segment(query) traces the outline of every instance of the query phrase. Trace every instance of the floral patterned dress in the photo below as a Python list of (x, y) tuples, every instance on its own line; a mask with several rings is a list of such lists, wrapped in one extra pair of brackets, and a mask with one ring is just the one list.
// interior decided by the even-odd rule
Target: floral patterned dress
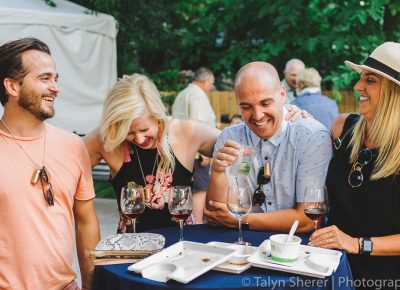
[[(126, 145), (126, 153), (124, 158), (124, 162), (121, 168), (114, 178), (110, 180), (116, 194), (120, 216), (120, 222), (118, 228), (118, 233), (128, 232), (132, 232), (132, 227), (122, 215), (120, 205), (120, 196), (121, 188), (131, 181), (141, 185), (151, 187), (151, 194), (146, 199), (146, 208), (143, 214), (138, 217), (136, 221), (136, 232), (146, 231), (157, 228), (172, 226), (177, 226), (169, 212), (167, 202), (170, 188), (175, 185), (185, 185), (192, 186), (192, 172), (183, 166), (175, 156), (175, 169), (173, 173), (169, 172), (165, 174), (157, 171), (157, 167), (160, 157), (157, 153), (157, 149), (142, 149), (132, 144)], [(141, 165), (143, 171), (143, 175), (140, 166)], [(138, 156), (140, 159), (140, 165), (139, 164)]]

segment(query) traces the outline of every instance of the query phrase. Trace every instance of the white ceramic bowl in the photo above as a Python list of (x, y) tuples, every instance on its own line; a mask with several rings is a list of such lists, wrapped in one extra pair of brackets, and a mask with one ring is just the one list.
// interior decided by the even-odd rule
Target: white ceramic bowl
[(335, 268), (338, 265), (340, 261), (340, 257), (339, 256), (331, 255), (317, 254), (313, 254), (309, 256), (307, 263), (308, 266), (317, 271), (320, 272), (326, 273), (327, 271), (328, 273), (331, 268)]
[(229, 259), (228, 260), (229, 263), (234, 264), (243, 264), (247, 263), (247, 260), (250, 255), (254, 252), (254, 249), (255, 248), (244, 245), (231, 245), (226, 248), (235, 249), (235, 252), (233, 256)]
[(234, 255), (229, 259), (228, 258), (227, 262), (235, 265), (242, 265), (247, 263), (248, 256), (249, 257), (257, 248), (255, 247), (243, 245), (239, 245), (230, 243), (220, 242), (212, 241), (214, 242), (209, 242), (208, 244), (213, 246), (216, 247), (223, 248), (234, 249), (235, 251)]

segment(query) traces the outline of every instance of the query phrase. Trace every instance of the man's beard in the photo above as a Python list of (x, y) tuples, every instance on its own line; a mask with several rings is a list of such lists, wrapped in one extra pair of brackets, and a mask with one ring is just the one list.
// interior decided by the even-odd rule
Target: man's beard
[(38, 96), (26, 94), (22, 91), (19, 99), (18, 104), (23, 108), (28, 111), (41, 121), (43, 121), (54, 116), (55, 113), (54, 108), (52, 108), (48, 110), (44, 110), (41, 106), (42, 99), (46, 98), (47, 97), (53, 97), (54, 99), (54, 94), (44, 94), (39, 97), (41, 98), (38, 98)]

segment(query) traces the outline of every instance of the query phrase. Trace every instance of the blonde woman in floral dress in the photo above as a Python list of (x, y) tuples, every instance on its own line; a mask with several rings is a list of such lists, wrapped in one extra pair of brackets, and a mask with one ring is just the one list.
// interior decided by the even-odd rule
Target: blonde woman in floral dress
[[(144, 186), (147, 193), (146, 211), (137, 218), (136, 227), (137, 232), (169, 226), (176, 226), (168, 210), (167, 202), (169, 189), (175, 185), (192, 185), (193, 165), (197, 152), (210, 157), (219, 131), (203, 122), (188, 119), (182, 120), (167, 116), (166, 109), (161, 100), (159, 92), (153, 82), (144, 75), (135, 74), (124, 77), (116, 83), (109, 93), (105, 101), (103, 115), (100, 127), (87, 135), (85, 141), (91, 158), (92, 166), (97, 165), (102, 158), (109, 165), (111, 173), (110, 181), (116, 194), (120, 211), (119, 201), (121, 188), (131, 181)], [(121, 215), (118, 232), (131, 232), (132, 228), (126, 219)], [(201, 222), (202, 216), (193, 218)], [(194, 198), (194, 208), (196, 208), (196, 199)], [(198, 212), (202, 213), (202, 207)]]

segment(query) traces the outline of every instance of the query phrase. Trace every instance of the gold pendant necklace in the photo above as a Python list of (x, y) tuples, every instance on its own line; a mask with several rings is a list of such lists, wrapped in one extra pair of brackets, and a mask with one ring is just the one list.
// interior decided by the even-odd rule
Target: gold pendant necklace
[[(45, 135), (44, 138), (43, 150), (42, 161), (42, 165), (40, 168), (36, 169), (34, 169), (31, 179), (31, 184), (36, 185), (39, 179), (39, 176), (41, 172), (44, 168), (45, 157), (46, 137), (46, 127), (45, 125), (44, 130)], [(29, 155), (24, 149), (20, 143), (19, 143), (14, 135), (11, 131), (6, 124), (2, 118), (1, 121), (3, 125), (8, 132), (13, 138), (14, 141), (20, 148), (25, 154), (31, 162), (32, 163), (35, 168), (36, 166), (36, 164), (35, 163)]]
[[(142, 167), (139, 155), (135, 144), (134, 147), (138, 161), (139, 165), (143, 180), (145, 184), (144, 192), (145, 196), (145, 201), (148, 202), (150, 201), (152, 193), (152, 186), (146, 182), (146, 181)], [(151, 175), (154, 176), (154, 172), (156, 164), (158, 164), (158, 153), (156, 152), (155, 158)]]
[(270, 162), (268, 156), (265, 156), (264, 161), (264, 167), (263, 165), (264, 170), (263, 174), (264, 178), (269, 179), (271, 178), (271, 167)]

